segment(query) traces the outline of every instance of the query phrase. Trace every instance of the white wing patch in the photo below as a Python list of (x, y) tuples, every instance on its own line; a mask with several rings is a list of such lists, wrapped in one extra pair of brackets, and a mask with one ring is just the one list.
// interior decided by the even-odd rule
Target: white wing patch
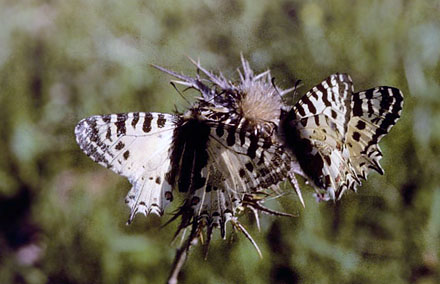
[(169, 151), (173, 135), (175, 116), (167, 114), (153, 113), (127, 113), (98, 116), (94, 116), (81, 120), (75, 129), (77, 141), (81, 149), (92, 159), (102, 165), (127, 178), (133, 186), (127, 196), (126, 201), (131, 210), (129, 221), (130, 223), (136, 213), (146, 214), (153, 213), (161, 216), (165, 207), (171, 202), (173, 198), (171, 185), (167, 183), (165, 176), (170, 166)]

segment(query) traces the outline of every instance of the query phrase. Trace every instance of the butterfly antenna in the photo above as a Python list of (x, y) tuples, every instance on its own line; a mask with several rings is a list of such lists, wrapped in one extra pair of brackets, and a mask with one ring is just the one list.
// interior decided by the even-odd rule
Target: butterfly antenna
[(297, 80), (296, 81), (292, 91), (293, 93), (293, 98), (296, 98), (298, 94), (298, 88), (302, 86), (302, 80), (299, 79)]
[[(175, 83), (174, 82), (170, 82), (170, 83), (181, 97), (186, 101), (187, 104), (188, 102), (188, 105), (192, 105), (191, 104), (189, 101), (177, 87)], [(188, 86), (184, 91), (190, 88)]]
[(302, 81), (301, 80), (297, 80), (294, 85), (294, 87), (287, 89), (282, 91), (281, 94), (283, 96), (289, 93), (293, 92), (293, 96), (294, 98), (297, 94), (297, 90), (302, 84), (301, 85)]
[(210, 102), (216, 100), (214, 99), (220, 96), (225, 93), (225, 90), (222, 89), (222, 91), (218, 93), (217, 93), (210, 99), (205, 102)]
[(302, 82), (302, 80), (298, 79), (295, 83), (293, 91), (294, 95), (298, 94), (297, 93), (297, 90), (300, 86)]
[(272, 77), (271, 79), (271, 83), (277, 94), (281, 97), (282, 97), (282, 94), (279, 92), (277, 87), (275, 83), (275, 77)]

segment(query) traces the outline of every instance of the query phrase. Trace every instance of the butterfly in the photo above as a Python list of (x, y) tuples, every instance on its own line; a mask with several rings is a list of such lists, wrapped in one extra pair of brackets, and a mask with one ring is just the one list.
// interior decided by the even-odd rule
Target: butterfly
[(289, 92), (296, 92), (296, 88), (284, 90), (276, 86), (269, 71), (255, 75), (246, 60), (242, 59), (242, 70), (238, 71), (240, 78), (238, 82), (229, 81), (222, 75), (216, 75), (206, 70), (197, 62), (193, 61), (201, 75), (190, 77), (158, 66), (154, 67), (178, 79), (172, 82), (193, 89), (201, 94), (185, 113), (169, 114), (150, 112), (140, 112), (94, 116), (81, 120), (75, 128), (76, 139), (81, 149), (96, 162), (127, 178), (133, 186), (125, 199), (130, 209), (129, 224), (137, 213), (163, 215), (166, 208), (173, 201), (176, 194), (182, 196), (184, 201), (170, 221), (180, 218), (180, 224), (175, 236), (187, 228), (192, 228), (187, 247), (192, 240), (202, 236), (205, 229), (208, 245), (214, 228), (219, 228), (222, 238), (226, 237), (226, 224), (230, 222), (234, 228), (244, 233), (259, 251), (254, 241), (237, 218), (243, 210), (250, 209), (258, 220), (259, 213), (286, 216), (292, 215), (266, 208), (262, 203), (269, 198), (276, 198), (284, 194), (280, 186), (283, 181), (289, 181), (304, 205), (296, 175), (304, 176), (315, 189), (319, 200), (339, 199), (348, 188), (355, 191), (371, 170), (384, 174), (379, 162), (382, 156), (378, 143), (390, 130), (400, 117), (404, 98), (398, 89), (391, 87), (379, 87), (355, 93), (351, 78), (345, 74), (334, 74), (310, 90), (293, 106), (286, 104), (284, 97)]
[(381, 139), (386, 135), (399, 119), (403, 108), (403, 95), (398, 88), (382, 86), (355, 93), (350, 75), (337, 73), (330, 76), (308, 92), (289, 110), (284, 112), (281, 124), (285, 147), (290, 150), (298, 160), (304, 172), (316, 190), (319, 199), (330, 200), (340, 199), (344, 192), (348, 189), (356, 191), (358, 185), (361, 185), (361, 179), (366, 180), (368, 173), (373, 170), (385, 174), (379, 162), (382, 157), (382, 153), (378, 144)]

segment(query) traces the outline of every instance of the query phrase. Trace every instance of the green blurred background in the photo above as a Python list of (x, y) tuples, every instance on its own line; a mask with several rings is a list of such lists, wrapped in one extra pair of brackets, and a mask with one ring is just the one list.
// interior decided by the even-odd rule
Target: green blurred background
[(241, 219), (259, 244), (265, 257), (261, 261), (249, 242), (241, 234), (234, 234), (225, 242), (216, 237), (205, 262), (200, 245), (193, 250), (180, 276), (183, 283), (440, 283), (440, 163), (440, 2), (436, 0), (330, 1), (245, 0), (241, 1), (113, 1), (109, 0), (31, 1), (1, 1), (0, 8), (0, 283), (164, 283), (170, 269), (176, 246), (169, 244), (177, 224), (159, 228), (170, 215), (163, 218), (138, 216), (132, 226), (125, 226), (129, 211), (123, 202), (130, 185), (125, 179), (94, 163), (81, 152), (75, 141), (73, 130), (79, 119), (96, 114), (141, 111), (173, 112), (175, 104), (180, 111), (188, 105), (168, 83), (170, 78), (148, 65), (153, 63), (194, 75), (194, 68), (185, 56), (199, 59), (208, 70), (221, 70), (228, 77), (235, 78), (241, 51), (259, 73), (270, 67), (278, 85), (284, 88), (291, 87), (298, 78), (304, 81), (301, 94), (333, 72), (351, 73), (356, 91), (382, 85), (396, 86), (404, 92), (405, 104), (401, 120), (382, 142), (384, 177), (373, 173), (357, 194), (349, 193), (338, 203), (316, 203), (309, 188), (303, 185), (306, 208), (302, 208), (293, 194), (269, 203), (270, 207), (296, 214), (297, 218), (277, 218), (263, 215), (261, 233), (247, 214)]

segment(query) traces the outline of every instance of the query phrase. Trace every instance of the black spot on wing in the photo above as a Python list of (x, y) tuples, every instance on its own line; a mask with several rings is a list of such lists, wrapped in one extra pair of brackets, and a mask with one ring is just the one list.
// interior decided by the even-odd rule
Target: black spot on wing
[(268, 175), (264, 181), (264, 187), (267, 187), (271, 185), (276, 183), (274, 177), (272, 175)]
[(127, 114), (118, 114), (117, 117), (117, 122), (115, 122), (115, 124), (117, 128), (117, 135), (118, 137), (126, 134), (126, 127), (125, 123), (127, 119)]
[(316, 87), (321, 93), (322, 94), (321, 96), (322, 100), (326, 106), (331, 106), (330, 100), (329, 102), (327, 95), (327, 92), (325, 88), (322, 84), (318, 84)]
[(258, 147), (258, 137), (253, 134), (249, 136), (250, 142), (250, 144), (247, 150), (247, 154), (250, 158), (254, 159), (256, 156), (256, 151)]
[(139, 120), (139, 113), (135, 112), (137, 113), (133, 113), (133, 118), (131, 124), (133, 128), (136, 128), (136, 126)]
[(111, 135), (112, 135), (111, 132), (111, 127), (109, 126), (107, 126), (106, 136), (106, 140), (107, 139), (111, 142), (112, 142)]
[(169, 172), (167, 172), (165, 178), (170, 185), (174, 187), (180, 166), (180, 162), (182, 157), (183, 150), (185, 145), (186, 136), (183, 130), (182, 134), (182, 128), (184, 125), (185, 121), (179, 117), (179, 119), (175, 123), (175, 127), (173, 133), (173, 138), (171, 146), (169, 150), (169, 154), (171, 159), (171, 167)]
[(352, 136), (353, 139), (358, 142), (360, 141), (360, 133), (356, 132), (354, 132)]
[(246, 174), (244, 169), (242, 167), (239, 171), (239, 176), (242, 178), (244, 178)]
[(368, 113), (370, 118), (374, 113), (374, 110), (372, 102), (373, 96), (373, 92), (374, 94), (375, 89), (370, 89), (366, 91), (365, 92), (365, 96), (367, 100), (366, 100), (368, 108)]
[(367, 124), (363, 121), (359, 120), (356, 126), (357, 129), (361, 130), (365, 129), (366, 125)]
[(235, 135), (236, 129), (233, 125), (232, 127), (229, 127), (227, 131), (228, 131), (227, 141), (226, 139), (226, 141), (228, 146), (233, 146), (235, 143)]
[(360, 98), (359, 93), (354, 93), (352, 96), (353, 105), (352, 110), (352, 115), (355, 116), (362, 116), (363, 114), (362, 104), (362, 100)]
[(173, 195), (171, 191), (167, 191), (163, 194), (165, 195), (165, 199), (171, 202), (173, 201)]
[(125, 144), (121, 141), (119, 141), (117, 145), (116, 144), (115, 149), (119, 151), (120, 150), (124, 148)]
[(313, 103), (309, 98), (308, 96), (303, 96), (302, 101), (303, 103), (307, 105), (309, 112), (313, 114), (316, 114), (317, 111)]
[(331, 183), (331, 180), (330, 175), (325, 175), (324, 180), (326, 189)]
[(162, 114), (158, 114), (157, 123), (158, 128), (163, 128), (165, 126), (166, 120), (164, 115)]
[(123, 156), (126, 161), (129, 157), (130, 155), (130, 153), (128, 150), (124, 152), (123, 155)]
[(304, 117), (306, 113), (304, 109), (301, 105), (301, 104), (298, 103), (295, 105), (296, 109), (301, 116)]
[(252, 172), (254, 168), (251, 162), (249, 162), (245, 164), (246, 167), (249, 172)]
[(387, 88), (379, 88), (379, 92), (381, 93), (380, 103), (380, 107), (379, 114), (382, 115), (386, 112), (391, 111), (391, 109), (390, 109), (395, 100), (394, 97), (389, 94)]
[(143, 128), (142, 128), (145, 133), (146, 133), (150, 132), (152, 128), (151, 127), (151, 122), (153, 118), (152, 114), (150, 113), (145, 113), (144, 121), (143, 124)]
[[(333, 102), (334, 102), (338, 101), (336, 100), (336, 96), (335, 91), (334, 93), (331, 89), (327, 89), (329, 90), (326, 90), (326, 93), (331, 96), (328, 98)], [(325, 80), (325, 81), (330, 88), (331, 88), (332, 84), (331, 79), (331, 77), (330, 77)]]
[(314, 120), (316, 125), (319, 126), (320, 126), (319, 116), (314, 116)]
[(216, 128), (216, 132), (217, 136), (221, 138), (224, 134), (224, 125), (220, 123)]
[(111, 115), (103, 115), (102, 118), (103, 122), (106, 123), (110, 123), (111, 121)]
[(239, 134), (240, 141), (240, 145), (244, 145), (245, 143), (246, 134), (248, 131), (249, 122), (246, 118), (243, 123), (240, 129)]
[(205, 190), (205, 192), (208, 192), (206, 193), (211, 192), (212, 188), (213, 187), (209, 184), (207, 184)]

